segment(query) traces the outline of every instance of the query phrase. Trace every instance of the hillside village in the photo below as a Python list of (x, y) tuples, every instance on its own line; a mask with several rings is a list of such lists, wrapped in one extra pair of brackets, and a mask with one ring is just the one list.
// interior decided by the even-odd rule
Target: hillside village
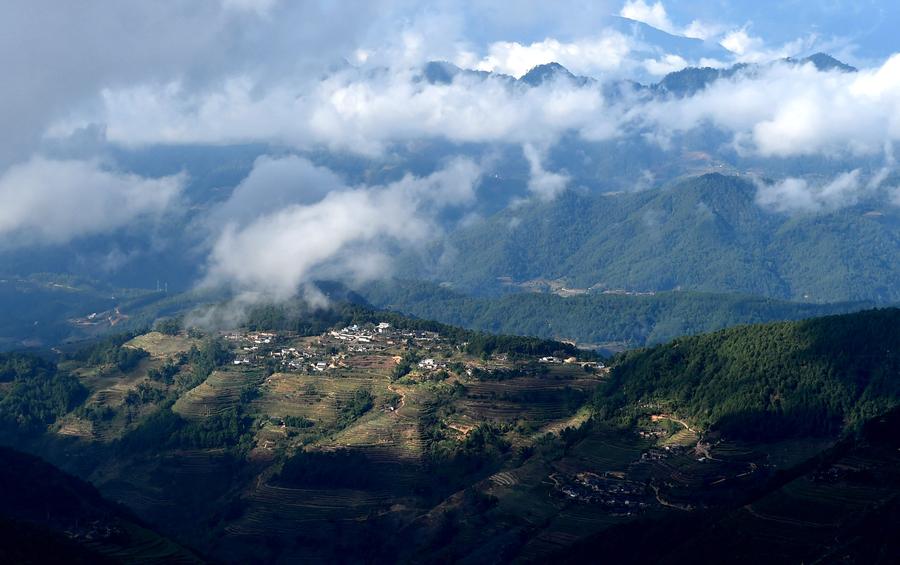
[[(180, 540), (210, 536), (204, 553), (251, 561), (260, 535), (279, 541), (269, 556), (307, 554), (343, 535), (340, 547), (368, 536), (367, 524), (376, 524), (394, 536), (386, 546), (396, 551), (409, 536), (430, 548), (446, 523), (458, 524), (460, 536), (481, 540), (502, 539), (526, 560), (539, 561), (555, 553), (559, 540), (668, 515), (691, 518), (703, 516), (770, 482), (779, 472), (830, 446), (830, 441), (788, 438), (768, 444), (730, 439), (685, 417), (671, 400), (648, 396), (601, 420), (596, 409), (597, 392), (618, 378), (601, 359), (564, 343), (491, 336), (394, 317), (388, 321), (358, 315), (346, 318), (369, 321), (343, 322), (312, 332), (245, 328), (211, 333), (164, 324), (155, 331), (101, 343), (60, 363), (63, 377), (80, 396), (29, 448), (86, 477), (104, 494)], [(835, 466), (816, 473), (811, 488), (827, 488), (858, 476)], [(510, 529), (527, 541), (521, 547), (504, 537)], [(182, 514), (186, 498), (202, 516)], [(491, 517), (489, 522), (467, 521), (469, 515)], [(338, 559), (323, 552), (318, 560)]]
[[(251, 367), (268, 367), (274, 370), (307, 374), (313, 374), (331, 370), (351, 368), (353, 356), (391, 353), (399, 364), (401, 358), (398, 354), (403, 351), (415, 351), (417, 359), (415, 366), (419, 371), (426, 372), (449, 369), (447, 359), (463, 350), (466, 344), (455, 344), (433, 331), (418, 331), (393, 328), (386, 321), (375, 324), (356, 324), (337, 330), (332, 330), (314, 338), (301, 338), (291, 332), (269, 332), (239, 331), (223, 332), (222, 336), (232, 347), (235, 353), (231, 365)], [(601, 370), (606, 366), (600, 361), (580, 361), (575, 357), (542, 356), (537, 361), (544, 364), (577, 364), (586, 370)], [(488, 362), (477, 363), (469, 362), (467, 368), (470, 377), (473, 369), (505, 366), (510, 361), (506, 354), (494, 355)], [(431, 354), (439, 356), (444, 360), (436, 360)]]

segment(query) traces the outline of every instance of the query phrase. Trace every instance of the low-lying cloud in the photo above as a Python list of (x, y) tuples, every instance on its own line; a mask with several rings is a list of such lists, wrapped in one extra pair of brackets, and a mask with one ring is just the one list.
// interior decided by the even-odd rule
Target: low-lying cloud
[(365, 281), (384, 275), (391, 267), (390, 256), (398, 248), (416, 247), (434, 239), (440, 233), (433, 216), (445, 207), (463, 205), (472, 201), (482, 170), (473, 161), (458, 159), (427, 177), (406, 176), (400, 180), (383, 186), (341, 187), (333, 190), (316, 202), (290, 205), (260, 215), (250, 222), (230, 222), (224, 225), (211, 248), (206, 285), (227, 285), (239, 292), (277, 300), (294, 296), (303, 284), (317, 278)]
[(102, 233), (158, 216), (166, 211), (177, 199), (185, 184), (186, 176), (180, 175), (152, 179), (103, 169), (98, 162), (52, 160), (36, 156), (29, 161), (11, 167), (0, 178), (0, 242), (5, 246), (36, 244), (61, 244), (78, 237)]
[(529, 164), (529, 168), (530, 174), (528, 184), (528, 190), (541, 200), (546, 201), (552, 200), (558, 195), (566, 189), (571, 179), (568, 175), (545, 170), (542, 162), (544, 158), (543, 152), (531, 144), (527, 144), (523, 146), (523, 152)]
[(492, 43), (488, 48), (488, 54), (477, 62), (471, 53), (463, 53), (455, 59), (458, 64), (480, 70), (508, 74), (518, 78), (536, 66), (552, 62), (559, 63), (576, 73), (602, 77), (605, 73), (622, 70), (629, 67), (631, 52), (633, 48), (633, 39), (615, 30), (606, 30), (597, 36), (570, 42), (564, 42), (551, 38), (528, 44), (506, 41)]
[[(713, 127), (729, 140), (722, 152), (775, 160), (799, 157), (873, 158), (900, 139), (900, 54), (853, 74), (771, 60), (810, 52), (816, 40), (813, 36), (772, 47), (746, 25), (739, 27), (697, 20), (674, 22), (661, 2), (638, 0), (592, 3), (588, 13), (620, 14), (678, 36), (704, 40), (723, 61), (704, 61), (642, 43), (643, 39), (598, 17), (573, 17), (581, 7), (532, 1), (514, 13), (503, 3), (468, 3), (461, 10), (449, 3), (412, 9), (409, 3), (380, 0), (364, 3), (293, 3), (275, 0), (211, 0), (192, 3), (105, 3), (92, 0), (81, 6), (47, 3), (40, 9), (0, 8), (9, 82), (18, 86), (0, 95), (0, 112), (10, 132), (0, 143), (0, 239), (5, 245), (58, 244), (151, 220), (174, 209), (187, 179), (181, 175), (150, 179), (108, 168), (88, 155), (84, 161), (41, 158), (41, 140), (68, 138), (89, 125), (106, 132), (104, 143), (132, 148), (168, 144), (272, 144), (281, 152), (332, 151), (381, 159), (422, 140), (444, 140), (476, 153), (473, 145), (522, 146), (528, 165), (527, 188), (534, 197), (549, 201), (578, 180), (554, 168), (548, 157), (559, 140), (654, 142), (669, 150), (699, 128)], [(336, 173), (297, 156), (261, 157), (226, 202), (200, 218), (210, 251), (207, 282), (280, 297), (289, 296), (313, 277), (370, 278), (390, 270), (390, 258), (397, 248), (413, 247), (440, 234), (434, 217), (447, 207), (471, 205), (481, 170), (472, 160), (453, 160), (437, 172), (378, 186), (351, 186)], [(855, 204), (884, 182), (849, 164), (846, 173), (824, 182), (792, 177), (758, 187), (757, 203), (780, 213), (821, 212)], [(676, 97), (618, 82), (634, 73), (657, 76), (700, 62), (724, 67), (737, 61), (760, 63), (688, 96)], [(535, 87), (510, 79), (551, 60), (599, 80), (582, 82), (552, 77)], [(493, 74), (461, 73), (448, 81), (429, 81), (422, 73), (423, 62), (439, 58)], [(655, 174), (640, 163), (634, 188), (649, 186)]]
[(311, 204), (319, 201), (331, 192), (346, 189), (344, 182), (339, 176), (329, 169), (313, 165), (306, 159), (297, 156), (290, 155), (281, 157), (262, 156), (256, 160), (250, 173), (233, 190), (227, 201), (212, 210), (206, 219), (208, 227), (214, 230), (218, 227), (231, 223), (240, 226), (246, 225), (260, 217), (297, 204)]
[(639, 104), (628, 110), (628, 120), (660, 135), (691, 131), (699, 126), (710, 124), (733, 134), (733, 145), (739, 152), (767, 157), (789, 157), (809, 155), (842, 156), (875, 155), (883, 151), (885, 144), (900, 140), (900, 55), (895, 55), (878, 68), (861, 70), (857, 73), (821, 72), (812, 65), (774, 64), (752, 72), (739, 73), (731, 79), (717, 81), (693, 96)]
[(777, 212), (790, 214), (803, 213), (824, 213), (855, 205), (864, 199), (870, 197), (883, 190), (883, 184), (891, 171), (886, 167), (867, 177), (858, 169), (842, 173), (829, 180), (822, 182), (816, 182), (803, 178), (789, 177), (769, 184), (760, 180), (756, 181), (757, 190), (756, 201), (760, 206)]

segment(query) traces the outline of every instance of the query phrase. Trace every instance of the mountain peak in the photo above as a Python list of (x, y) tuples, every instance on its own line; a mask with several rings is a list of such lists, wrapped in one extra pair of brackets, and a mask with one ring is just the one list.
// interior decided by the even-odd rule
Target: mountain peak
[(739, 63), (724, 69), (708, 67), (688, 67), (665, 75), (661, 81), (651, 86), (654, 90), (666, 93), (670, 93), (680, 97), (690, 96), (703, 89), (720, 78), (729, 78), (749, 65), (743, 63)]
[(426, 80), (431, 83), (444, 84), (452, 82), (455, 76), (462, 71), (459, 67), (451, 63), (444, 61), (429, 61), (423, 68), (423, 74)]
[(534, 67), (518, 80), (531, 86), (539, 86), (550, 80), (557, 80), (561, 78), (571, 81), (580, 87), (594, 80), (587, 77), (575, 75), (562, 65), (556, 62), (541, 64)]
[(858, 69), (839, 60), (823, 52), (818, 52), (798, 61), (800, 64), (811, 63), (820, 71), (825, 71), (838, 70), (844, 72), (857, 72)]

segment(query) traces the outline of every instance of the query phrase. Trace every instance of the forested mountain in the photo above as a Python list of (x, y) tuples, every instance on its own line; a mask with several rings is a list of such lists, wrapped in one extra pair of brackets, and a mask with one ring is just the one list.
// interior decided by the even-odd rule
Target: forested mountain
[(835, 434), (889, 410), (900, 403), (900, 309), (884, 309), (801, 321), (738, 327), (699, 336), (682, 338), (648, 349), (623, 354), (597, 396), (596, 409), (606, 415), (630, 416), (643, 411), (643, 407), (671, 412), (704, 429), (718, 430), (731, 437), (758, 438), (778, 438), (786, 436)]
[(696, 292), (666, 292), (644, 295), (590, 293), (562, 296), (548, 292), (516, 292), (493, 296), (470, 296), (427, 282), (393, 281), (365, 285), (358, 292), (375, 306), (459, 326), (490, 332), (572, 340), (586, 346), (635, 347), (663, 342), (681, 336), (717, 330), (734, 325), (803, 318), (849, 312), (871, 306), (871, 303), (810, 304), (734, 294), (720, 294)]
[(439, 263), (432, 277), (468, 289), (492, 289), (505, 277), (515, 282), (562, 279), (571, 287), (652, 291), (680, 289), (713, 292), (734, 292), (816, 302), (867, 300), (886, 302), (900, 300), (900, 208), (863, 201), (855, 205), (830, 212), (785, 214), (766, 210), (756, 202), (757, 186), (747, 177), (707, 174), (686, 179), (660, 190), (600, 195), (570, 191), (551, 203), (538, 202), (505, 211), (453, 234), (448, 245), (439, 251), (456, 259), (450, 263)]

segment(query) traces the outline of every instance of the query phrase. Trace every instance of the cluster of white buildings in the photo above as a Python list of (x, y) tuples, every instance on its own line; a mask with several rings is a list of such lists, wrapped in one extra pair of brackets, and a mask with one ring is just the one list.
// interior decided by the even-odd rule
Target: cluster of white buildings
[(432, 371), (440, 369), (447, 369), (447, 363), (440, 363), (436, 362), (434, 358), (426, 358), (418, 362), (417, 367), (422, 370), (427, 371)]
[[(270, 332), (236, 332), (225, 334), (225, 339), (234, 343), (238, 351), (232, 362), (234, 366), (253, 365), (274, 361), (281, 370), (294, 371), (320, 372), (345, 366), (342, 360), (349, 354), (383, 351), (391, 346), (412, 342), (428, 350), (441, 337), (435, 332), (394, 329), (387, 321), (374, 324), (354, 324), (338, 330), (333, 330), (319, 337), (317, 346), (310, 345), (295, 347), (290, 335), (283, 335)], [(419, 369), (429, 371), (445, 368), (446, 364), (438, 363), (433, 359), (423, 359), (418, 364)]]
[(272, 344), (277, 336), (275, 333), (267, 332), (252, 332), (247, 334), (239, 333), (229, 333), (224, 336), (227, 341), (238, 341), (240, 342), (247, 341), (257, 345), (267, 345)]
[[(380, 340), (390, 333), (390, 323), (382, 322), (371, 328), (361, 327), (356, 324), (349, 326), (337, 331), (328, 332), (330, 336), (343, 342), (364, 345), (368, 345)], [(365, 351), (367, 348), (359, 348), (360, 351)], [(388, 341), (387, 344), (392, 344), (392, 341)]]

